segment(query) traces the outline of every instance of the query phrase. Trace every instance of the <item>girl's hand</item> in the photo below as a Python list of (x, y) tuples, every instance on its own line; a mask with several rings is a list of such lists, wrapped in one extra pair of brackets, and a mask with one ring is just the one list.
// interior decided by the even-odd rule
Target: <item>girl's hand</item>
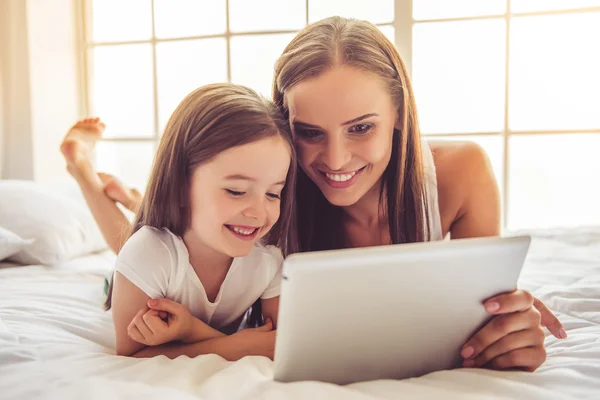
[[(533, 371), (539, 367), (546, 359), (546, 352), (544, 346), (545, 335), (541, 323), (544, 318), (547, 326), (551, 324), (557, 332), (564, 331), (556, 318), (545, 306), (539, 311), (534, 306), (534, 297), (527, 291), (517, 290), (513, 293), (497, 296), (486, 301), (485, 307), (488, 312), (496, 316), (464, 345), (460, 355), (464, 358), (463, 367), (481, 367), (485, 366), (494, 369), (505, 369), (516, 368)], [(541, 312), (545, 314), (543, 318)]]
[(129, 325), (127, 329), (128, 335), (131, 339), (148, 346), (156, 346), (178, 340), (189, 343), (193, 335), (194, 323), (196, 319), (189, 312), (185, 307), (178, 303), (167, 299), (152, 299), (148, 301), (149, 308), (147, 307), (139, 311)]
[(274, 360), (274, 350), (275, 346), (276, 330), (273, 329), (273, 322), (268, 318), (264, 326), (256, 328), (251, 328), (245, 329), (234, 334), (237, 339), (238, 345), (243, 356), (264, 356)]

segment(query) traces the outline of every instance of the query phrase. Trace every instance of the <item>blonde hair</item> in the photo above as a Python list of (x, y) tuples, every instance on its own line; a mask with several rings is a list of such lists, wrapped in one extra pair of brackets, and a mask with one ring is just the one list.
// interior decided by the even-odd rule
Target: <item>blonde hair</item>
[[(400, 129), (394, 129), (391, 159), (384, 173), (379, 202), (386, 207), (392, 243), (416, 242), (428, 240), (429, 234), (422, 150), (415, 101), (406, 68), (396, 48), (375, 26), (368, 22), (338, 17), (331, 17), (305, 27), (287, 46), (276, 64), (273, 87), (273, 100), (288, 121), (289, 115), (285, 95), (288, 90), (298, 83), (319, 75), (337, 65), (345, 65), (375, 74), (384, 81), (397, 108), (397, 125)], [(298, 222), (300, 247), (302, 251), (319, 250), (344, 247), (348, 245), (344, 240), (341, 230), (342, 210), (330, 204), (316, 186), (300, 169), (298, 173), (297, 196)]]
[[(212, 84), (197, 89), (184, 98), (172, 115), (167, 124), (156, 154), (143, 202), (136, 216), (131, 235), (144, 226), (148, 226), (160, 229), (167, 228), (175, 235), (182, 236), (190, 225), (190, 183), (193, 172), (200, 165), (207, 162), (220, 153), (230, 148), (254, 142), (264, 138), (279, 135), (290, 145), (291, 161), (285, 185), (281, 195), (281, 210), (279, 219), (262, 241), (266, 244), (278, 246), (285, 255), (294, 251), (297, 240), (293, 207), (296, 168), (296, 157), (289, 125), (274, 104), (264, 99), (251, 89), (239, 85), (227, 84)], [(112, 281), (105, 306), (108, 310), (111, 305)]]

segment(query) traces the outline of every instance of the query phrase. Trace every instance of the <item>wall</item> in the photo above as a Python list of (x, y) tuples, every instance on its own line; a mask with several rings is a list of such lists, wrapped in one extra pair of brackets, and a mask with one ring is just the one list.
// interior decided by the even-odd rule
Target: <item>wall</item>
[(0, 127), (0, 133), (3, 139), (1, 177), (5, 179), (31, 179), (42, 182), (66, 181), (68, 177), (58, 149), (64, 133), (78, 116), (79, 100), (77, 85), (78, 57), (74, 24), (74, 0), (0, 0), (0, 72), (4, 108), (0, 113)]

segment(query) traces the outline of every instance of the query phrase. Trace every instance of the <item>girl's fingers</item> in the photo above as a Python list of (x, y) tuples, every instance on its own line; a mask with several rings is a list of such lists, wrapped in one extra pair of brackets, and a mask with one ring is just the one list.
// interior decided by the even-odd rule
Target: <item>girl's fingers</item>
[(470, 339), (463, 347), (460, 355), (465, 359), (472, 359), (476, 357), (497, 341), (510, 334), (510, 333), (540, 326), (540, 313), (534, 308), (530, 308), (528, 311), (496, 316)]
[(127, 329), (128, 335), (131, 339), (137, 342), (142, 344), (146, 344), (143, 336), (140, 332), (136, 325), (132, 322), (128, 327)]
[(463, 366), (468, 368), (475, 367), (475, 368), (483, 366), (491, 360), (504, 354), (518, 349), (530, 347), (543, 346), (545, 336), (542, 327), (535, 328), (514, 332), (502, 338), (490, 346), (477, 357), (464, 361)]
[(529, 292), (521, 290), (516, 290), (514, 292), (494, 297), (487, 300), (484, 304), (485, 309), (491, 314), (497, 315), (518, 312), (527, 310), (533, 306), (534, 298)]
[(152, 337), (152, 333), (143, 320), (143, 316), (148, 310), (148, 308), (144, 308), (139, 311), (131, 322), (138, 328), (139, 332), (143, 335), (145, 339), (150, 339), (148, 338)]
[(140, 319), (135, 319), (134, 322), (135, 325), (146, 340), (150, 340), (153, 336), (154, 335), (153, 333), (143, 320), (142, 318), (138, 318)]
[(543, 345), (542, 346), (523, 348), (511, 351), (512, 352), (505, 353), (495, 358), (488, 363), (489, 368), (500, 370), (514, 368), (524, 369), (525, 370), (531, 372), (535, 371), (546, 359), (546, 351)]
[(154, 310), (150, 310), (144, 314), (142, 318), (146, 325), (154, 335), (155, 335), (162, 331), (168, 327), (166, 323), (158, 316), (159, 312)]

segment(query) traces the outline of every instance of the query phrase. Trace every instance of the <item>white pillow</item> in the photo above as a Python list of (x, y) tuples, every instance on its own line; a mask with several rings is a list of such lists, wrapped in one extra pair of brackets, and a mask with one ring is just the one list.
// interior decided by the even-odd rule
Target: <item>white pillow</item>
[(85, 204), (75, 198), (67, 195), (57, 189), (30, 181), (6, 180), (0, 182), (0, 225), (25, 240), (32, 240), (31, 244), (23, 248), (9, 259), (24, 264), (44, 264), (49, 265), (61, 263), (76, 257), (105, 249), (107, 246), (90, 212)]
[(13, 255), (19, 252), (23, 249), (29, 244), (33, 243), (33, 240), (25, 240), (20, 237), (12, 232), (4, 228), (0, 227), (0, 261), (4, 260)]

